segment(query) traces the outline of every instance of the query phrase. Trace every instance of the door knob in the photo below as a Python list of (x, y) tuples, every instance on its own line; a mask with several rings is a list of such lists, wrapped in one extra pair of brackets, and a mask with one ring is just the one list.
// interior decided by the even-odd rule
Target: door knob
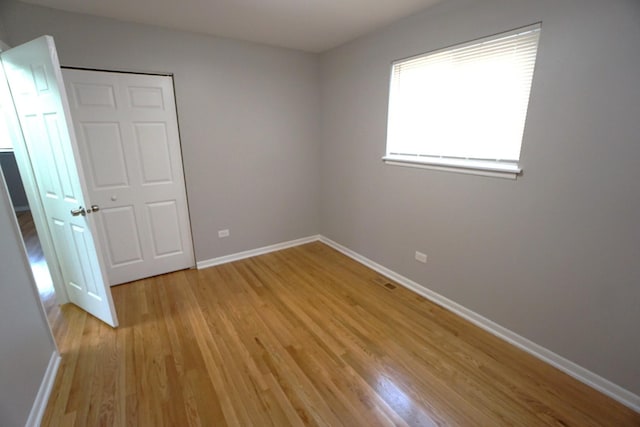
[(97, 205), (91, 205), (91, 208), (86, 212), (89, 213), (94, 212), (98, 212), (100, 209), (101, 208)]
[(86, 215), (86, 211), (81, 205), (78, 209), (74, 209), (70, 211), (72, 216), (84, 216)]

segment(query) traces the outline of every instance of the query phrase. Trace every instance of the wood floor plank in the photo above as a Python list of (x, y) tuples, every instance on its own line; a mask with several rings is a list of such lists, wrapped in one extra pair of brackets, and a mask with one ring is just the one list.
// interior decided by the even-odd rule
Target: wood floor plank
[(318, 242), (199, 271), (183, 271), (113, 287), (114, 301), (122, 326), (114, 330), (73, 306), (62, 307), (54, 325), (63, 358), (42, 425), (87, 426), (398, 426), (491, 425), (640, 426), (640, 415), (483, 330)]

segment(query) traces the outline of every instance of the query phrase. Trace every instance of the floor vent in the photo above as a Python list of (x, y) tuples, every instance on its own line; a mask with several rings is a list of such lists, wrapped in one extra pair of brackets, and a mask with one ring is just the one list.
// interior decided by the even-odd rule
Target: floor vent
[(376, 284), (382, 286), (391, 291), (396, 289), (396, 285), (392, 284), (387, 278), (382, 276), (378, 276), (371, 280)]

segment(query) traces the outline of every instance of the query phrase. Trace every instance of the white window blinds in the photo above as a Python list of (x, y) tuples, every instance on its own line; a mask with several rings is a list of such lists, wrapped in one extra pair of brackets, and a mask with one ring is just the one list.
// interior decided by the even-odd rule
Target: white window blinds
[(536, 25), (522, 29), (407, 59), (393, 63), (390, 93), (386, 159), (424, 159), (427, 163), (429, 158), (445, 159), (450, 158), (458, 162), (462, 159), (518, 163), (536, 56), (540, 27)]

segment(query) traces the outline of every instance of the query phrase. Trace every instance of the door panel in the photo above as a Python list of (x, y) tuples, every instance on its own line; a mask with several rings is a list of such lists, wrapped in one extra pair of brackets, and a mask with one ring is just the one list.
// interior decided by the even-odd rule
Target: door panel
[(164, 110), (165, 106), (163, 91), (161, 88), (148, 86), (149, 87), (142, 87), (130, 86), (128, 90), (131, 106), (135, 108), (142, 108), (159, 109)]
[(107, 208), (102, 210), (103, 223), (105, 236), (108, 240), (106, 245), (109, 249), (110, 264), (112, 268), (118, 267), (133, 263), (143, 262), (142, 251), (142, 245), (138, 231), (139, 227), (135, 215), (134, 207), (130, 205), (113, 208)]
[(91, 84), (87, 85), (78, 83), (71, 86), (72, 92), (70, 99), (74, 99), (77, 105), (91, 107), (106, 107), (116, 109), (115, 100), (114, 87), (111, 85), (107, 85)]
[(112, 326), (118, 326), (109, 288), (105, 284), (88, 216), (72, 216), (70, 211), (84, 204), (84, 192), (81, 167), (75, 163), (77, 159), (73, 129), (68, 129), (69, 111), (55, 48), (52, 37), (45, 36), (2, 53), (2, 62), (22, 129), (29, 159), (33, 168), (36, 182), (69, 299), (74, 303)]
[(181, 243), (182, 239), (179, 233), (179, 218), (175, 201), (163, 201), (165, 202), (151, 203), (147, 204), (148, 211), (149, 225), (153, 237), (154, 249), (153, 258), (159, 258), (184, 253)]
[(119, 123), (83, 123), (82, 128), (82, 135), (79, 140), (84, 141), (87, 154), (88, 166), (92, 170), (91, 179), (93, 185), (89, 188), (108, 189), (120, 187), (127, 187), (129, 184), (126, 168), (123, 145)]
[(67, 85), (74, 124), (77, 131), (80, 154), (84, 165), (92, 171), (89, 184), (91, 202), (100, 206), (100, 212), (94, 216), (99, 224), (99, 240), (103, 253), (107, 254), (106, 271), (109, 281), (113, 285), (194, 266), (194, 261), (183, 172), (172, 78), (164, 76), (66, 69), (62, 71)]
[(141, 162), (142, 180), (142, 185), (165, 183), (171, 183), (173, 174), (172, 171), (169, 146), (166, 127), (163, 123), (134, 123), (136, 142)]

